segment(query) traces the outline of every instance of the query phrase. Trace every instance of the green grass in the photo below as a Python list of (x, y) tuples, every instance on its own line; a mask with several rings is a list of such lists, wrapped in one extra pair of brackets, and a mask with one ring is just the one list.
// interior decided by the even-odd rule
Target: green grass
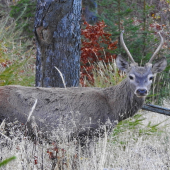
[(22, 35), (22, 29), (16, 30), (15, 27), (15, 21), (13, 21), (7, 14), (6, 17), (2, 18), (0, 21), (0, 86), (15, 84), (26, 86), (32, 86), (34, 85), (35, 77), (35, 52), (34, 47), (32, 43), (32, 40), (27, 38)]
[(16, 158), (14, 155), (13, 157), (11, 157), (1, 162), (0, 163), (0, 167), (3, 166), (4, 166), (13, 160), (17, 159)]

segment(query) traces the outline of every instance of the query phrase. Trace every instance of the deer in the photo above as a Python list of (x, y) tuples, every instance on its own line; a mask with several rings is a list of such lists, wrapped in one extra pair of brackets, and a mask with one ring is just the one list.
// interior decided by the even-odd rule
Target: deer
[[(164, 56), (153, 64), (152, 63), (165, 41), (160, 33), (159, 34), (161, 40), (160, 44), (148, 62), (144, 66), (140, 66), (135, 62), (124, 41), (123, 36), (124, 31), (122, 31), (120, 37), (120, 42), (128, 55), (130, 62), (127, 61), (119, 54), (116, 59), (116, 64), (118, 69), (126, 73), (126, 78), (116, 85), (108, 88), (86, 87), (56, 88), (30, 87), (26, 87), (15, 85), (0, 87), (0, 120), (7, 119), (12, 122), (16, 117), (22, 124), (28, 123), (28, 114), (32, 105), (33, 105), (36, 98), (37, 103), (31, 116), (36, 123), (36, 125), (39, 129), (37, 133), (41, 132), (45, 135), (51, 135), (54, 140), (62, 138), (63, 134), (70, 137), (70, 139), (77, 138), (82, 145), (87, 137), (90, 138), (102, 136), (106, 130), (108, 135), (119, 121), (126, 119), (132, 116), (141, 109), (149, 92), (153, 80), (156, 74), (161, 72), (166, 68), (167, 62)], [(57, 129), (57, 133), (52, 133), (56, 131)]]

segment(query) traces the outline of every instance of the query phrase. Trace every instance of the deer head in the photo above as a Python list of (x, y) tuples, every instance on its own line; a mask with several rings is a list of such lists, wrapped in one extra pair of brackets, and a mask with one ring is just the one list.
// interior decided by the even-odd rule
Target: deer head
[(163, 57), (154, 64), (152, 64), (152, 62), (164, 43), (164, 40), (160, 33), (159, 32), (160, 39), (161, 37), (161, 42), (157, 49), (156, 50), (153, 55), (150, 59), (148, 63), (146, 63), (144, 67), (138, 66), (138, 65), (134, 60), (125, 44), (123, 39), (123, 35), (124, 31), (121, 32), (120, 39), (121, 43), (123, 46), (128, 55), (130, 60), (131, 60), (131, 63), (129, 63), (120, 55), (117, 56), (116, 61), (117, 67), (121, 70), (127, 73), (127, 79), (130, 83), (130, 87), (131, 89), (137, 97), (142, 97), (142, 98), (147, 96), (151, 86), (153, 80), (156, 74), (163, 71), (166, 68), (167, 62), (165, 57)]

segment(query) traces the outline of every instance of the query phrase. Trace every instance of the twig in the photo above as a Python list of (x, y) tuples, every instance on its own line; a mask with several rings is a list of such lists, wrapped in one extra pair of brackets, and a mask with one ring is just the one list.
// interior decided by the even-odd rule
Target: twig
[(54, 65), (55, 68), (59, 73), (63, 83), (65, 90), (66, 88), (66, 86), (64, 78), (60, 70), (55, 66)]
[(37, 99), (36, 99), (34, 104), (31, 110), (27, 119), (27, 123), (26, 121), (27, 124), (29, 122), (33, 112), (34, 111), (37, 104)]

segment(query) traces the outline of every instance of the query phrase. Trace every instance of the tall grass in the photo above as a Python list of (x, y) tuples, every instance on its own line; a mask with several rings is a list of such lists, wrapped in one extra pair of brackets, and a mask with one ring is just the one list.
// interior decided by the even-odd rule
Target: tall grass
[[(60, 170), (58, 169), (70, 170), (74, 169), (83, 170), (103, 170), (104, 168), (118, 170), (133, 170), (139, 169), (144, 170), (169, 169), (170, 163), (170, 152), (169, 148), (170, 142), (170, 126), (169, 128), (170, 121), (169, 117), (162, 115), (142, 111), (133, 117), (133, 118), (120, 122), (109, 137), (105, 136), (105, 138), (99, 138), (98, 142), (90, 147), (90, 156), (84, 155), (81, 150), (77, 150), (75, 141), (58, 143), (48, 143), (44, 140), (39, 138), (35, 141), (30, 139), (30, 137), (24, 135), (25, 130), (23, 125), (16, 121), (10, 123), (6, 123), (6, 126), (2, 132), (2, 127), (0, 132), (8, 136), (13, 140), (9, 140), (0, 134), (0, 155), (1, 161), (14, 155), (18, 158), (17, 159), (3, 167), (3, 170), (15, 170), (19, 169), (30, 170), (35, 169), (39, 170), (52, 169)], [(170, 106), (168, 101), (164, 105), (165, 107)]]
[(14, 84), (32, 86), (34, 85), (35, 69), (35, 52), (34, 47), (32, 44), (32, 40), (31, 40), (26, 37), (22, 36), (22, 28), (15, 30), (16, 21), (12, 20), (7, 14), (0, 20), (0, 84), (1, 86), (6, 85)]
[[(125, 74), (122, 72), (118, 72), (118, 70), (116, 66), (115, 60), (113, 58), (112, 63), (110, 63), (106, 64), (105, 61), (101, 61), (97, 62), (92, 65), (93, 69), (92, 74), (94, 81), (95, 82), (91, 83), (91, 80), (85, 78), (84, 76), (84, 82), (83, 84), (87, 86), (91, 86), (104, 88), (116, 85), (117, 84), (122, 81), (125, 77)], [(89, 72), (87, 71), (86, 71), (87, 73)], [(90, 74), (89, 75), (90, 77)]]

